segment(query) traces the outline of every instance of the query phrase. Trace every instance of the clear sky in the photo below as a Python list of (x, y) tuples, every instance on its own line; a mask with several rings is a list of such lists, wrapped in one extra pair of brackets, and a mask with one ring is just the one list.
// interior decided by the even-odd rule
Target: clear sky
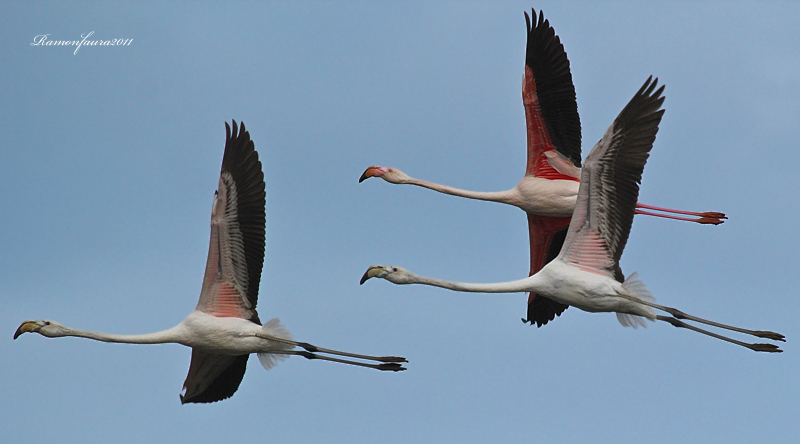
[[(483, 443), (492, 442), (795, 442), (800, 434), (799, 275), (797, 166), (800, 162), (800, 5), (792, 2), (508, 2), (288, 3), (8, 2), (0, 19), (0, 352), (0, 432), (4, 442), (114, 443), (177, 442)], [(525, 44), (524, 10), (543, 9), (563, 41), (570, 59), (582, 121), (584, 156), (651, 73), (666, 85), (666, 113), (644, 174), (640, 202), (685, 209), (725, 211), (731, 219), (717, 228), (637, 216), (621, 264), (626, 273), (637, 271), (661, 303), (721, 322), (786, 334), (785, 354), (761, 354), (661, 323), (637, 330), (621, 327), (613, 314), (588, 314), (573, 308), (542, 329), (524, 325), (526, 295), (469, 295), (373, 280), (359, 287), (360, 275), (372, 264), (400, 265), (419, 273), (460, 281), (493, 282), (524, 278), (528, 269), (527, 223), (520, 209), (457, 198), (374, 179), (358, 184), (361, 171), (373, 164), (398, 167), (410, 175), (464, 188), (489, 191), (512, 188), (525, 171), (525, 131), (521, 92)], [(26, 335), (12, 342), (12, 334), (23, 319), (52, 319), (77, 328), (131, 334), (161, 330), (179, 323), (196, 305), (208, 246), (209, 216), (224, 146), (224, 121), (245, 121), (263, 162), (267, 189), (267, 249), (259, 302), (261, 319), (279, 316), (299, 340), (358, 353), (406, 355), (409, 371), (396, 374), (292, 358), (267, 373), (253, 357), (240, 389), (231, 399), (211, 405), (181, 405), (178, 396), (189, 365), (190, 350), (178, 345), (138, 346)], [(36, 35), (73, 40), (93, 30), (95, 38), (134, 39), (123, 47), (31, 47)]]

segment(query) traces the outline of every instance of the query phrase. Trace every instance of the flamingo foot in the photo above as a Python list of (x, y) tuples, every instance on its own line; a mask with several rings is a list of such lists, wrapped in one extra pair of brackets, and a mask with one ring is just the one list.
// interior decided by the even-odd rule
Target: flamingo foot
[[(383, 363), (385, 364), (380, 364), (375, 367), (376, 369), (384, 371), (394, 371), (396, 372), (401, 371), (405, 371), (406, 369), (401, 365), (397, 363)], [(768, 344), (763, 344), (766, 345), (770, 345)]]
[(782, 353), (783, 351), (777, 346), (773, 344), (755, 343), (746, 345), (746, 347), (758, 352), (765, 352)]
[(696, 222), (702, 224), (707, 224), (718, 225), (724, 223), (724, 221), (719, 218), (703, 217), (702, 218), (690, 221)]
[(775, 332), (767, 331), (753, 331), (753, 335), (757, 337), (769, 339), (779, 341), (786, 342), (784, 335)]

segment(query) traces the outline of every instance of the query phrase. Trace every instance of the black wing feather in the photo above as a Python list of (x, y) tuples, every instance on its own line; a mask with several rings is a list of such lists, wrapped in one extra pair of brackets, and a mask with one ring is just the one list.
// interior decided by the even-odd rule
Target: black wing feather
[[(236, 186), (237, 194), (237, 219), (242, 236), (248, 279), (246, 296), (251, 305), (251, 315), (249, 320), (260, 325), (256, 307), (265, 251), (265, 185), (261, 162), (243, 122), (238, 127), (234, 119), (231, 127), (226, 123), (226, 141), (221, 170), (230, 174)], [(180, 396), (182, 403), (210, 403), (229, 398), (236, 392), (244, 376), (249, 355), (231, 356), (213, 354), (193, 349), (190, 367), (184, 384), (185, 394)]]
[(238, 389), (244, 376), (249, 355), (232, 356), (211, 354), (193, 348), (190, 369), (184, 384), (185, 394), (180, 395), (181, 403), (211, 403), (230, 398)]
[(251, 308), (255, 311), (265, 252), (265, 185), (261, 162), (243, 122), (238, 129), (234, 119), (231, 127), (226, 123), (227, 136), (224, 155), (221, 169), (231, 174), (236, 185), (238, 198), (237, 203), (239, 228), (243, 236), (243, 242), (248, 275), (247, 298), (251, 304)]
[[(664, 85), (657, 89), (658, 80), (651, 76), (621, 112), (612, 125), (610, 146), (596, 163), (596, 174), (600, 177), (599, 186), (611, 185), (598, 193), (606, 210), (597, 214), (606, 220), (601, 226), (607, 227), (602, 232), (614, 260), (615, 266), (618, 270), (620, 259), (629, 236), (635, 212), (643, 170), (656, 137), (664, 111), (661, 107), (665, 99), (663, 95)], [(613, 273), (618, 274), (616, 268)]]
[[(522, 319), (525, 323), (529, 322), (533, 325), (536, 324), (537, 328), (542, 326), (553, 320), (556, 316), (560, 316), (569, 306), (537, 294), (530, 293), (527, 311), (527, 319)], [(567, 227), (556, 233), (553, 238), (547, 256), (546, 263), (548, 263), (557, 257), (564, 242), (567, 232)]]
[[(526, 54), (526, 64), (533, 72), (539, 102), (543, 117), (547, 125), (551, 140), (561, 154), (571, 160), (576, 167), (581, 167), (581, 127), (573, 81), (568, 58), (560, 39), (541, 12), (532, 28), (530, 18), (525, 11), (528, 32)], [(536, 11), (532, 10), (533, 18), (537, 18)]]
[(604, 271), (611, 277), (622, 281), (622, 273), (619, 266), (619, 261), (628, 239), (634, 216), (643, 170), (653, 145), (664, 110), (660, 109), (664, 101), (662, 86), (656, 90), (658, 81), (651, 76), (624, 108), (589, 154), (582, 169), (580, 187), (576, 206), (560, 256), (569, 262), (580, 263), (581, 259), (574, 245), (583, 233), (598, 233), (603, 239), (611, 260), (605, 266)]

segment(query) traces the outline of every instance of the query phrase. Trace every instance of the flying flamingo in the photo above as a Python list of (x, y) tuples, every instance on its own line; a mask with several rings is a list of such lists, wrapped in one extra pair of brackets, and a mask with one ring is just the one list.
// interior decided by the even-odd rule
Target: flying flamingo
[[(528, 32), (525, 69), (522, 92), (527, 124), (527, 169), (524, 177), (513, 189), (497, 192), (480, 192), (464, 190), (410, 177), (398, 169), (372, 165), (360, 176), (359, 183), (371, 177), (380, 177), (389, 183), (415, 185), (450, 195), (514, 205), (527, 212), (530, 244), (530, 275), (534, 274), (555, 257), (561, 248), (577, 197), (580, 177), (581, 153), (581, 129), (574, 88), (568, 58), (558, 36), (540, 11), (537, 22), (532, 28), (529, 16), (525, 13)], [(657, 207), (636, 203), (636, 213), (705, 224), (721, 224), (726, 217), (723, 213), (713, 212), (698, 213)], [(562, 313), (567, 306), (530, 292), (528, 300), (527, 319), (522, 320), (540, 327)], [(533, 9), (534, 20), (538, 16)], [(682, 217), (675, 214), (697, 217)]]
[[(226, 123), (227, 135), (219, 182), (212, 207), (210, 247), (198, 306), (180, 324), (167, 330), (143, 335), (121, 335), (73, 329), (53, 321), (24, 321), (15, 332), (14, 339), (27, 332), (35, 332), (47, 337), (80, 337), (106, 342), (142, 344), (178, 343), (192, 348), (191, 364), (184, 385), (185, 393), (180, 395), (181, 403), (211, 403), (231, 397), (237, 390), (244, 376), (249, 355), (256, 352), (262, 365), (268, 370), (291, 354), (311, 359), (318, 359), (389, 371), (401, 371), (406, 369), (399, 363), (408, 361), (401, 357), (375, 357), (324, 349), (307, 343), (294, 341), (290, 333), (276, 317), (261, 326), (256, 308), (265, 248), (265, 185), (261, 162), (244, 124), (239, 129), (233, 120), (233, 129)], [(320, 353), (379, 362), (374, 364), (327, 356)], [(304, 351), (292, 350), (300, 346)]]
[[(560, 304), (571, 305), (588, 312), (615, 312), (622, 326), (645, 326), (644, 319), (665, 321), (676, 327), (686, 328), (757, 351), (768, 352), (782, 352), (775, 344), (750, 344), (713, 333), (683, 322), (688, 320), (782, 342), (785, 336), (774, 332), (749, 330), (710, 321), (686, 314), (676, 309), (656, 304), (652, 295), (635, 272), (624, 280), (619, 262), (631, 229), (643, 170), (653, 144), (663, 112), (663, 86), (656, 90), (657, 79), (649, 78), (625, 107), (590, 153), (581, 172), (580, 189), (564, 242), (557, 257), (532, 276), (516, 281), (488, 284), (461, 283), (420, 276), (399, 267), (378, 265), (369, 267), (361, 279), (361, 284), (373, 277), (382, 278), (396, 284), (420, 284), (436, 286), (456, 291), (497, 293), (520, 292), (534, 292)], [(672, 316), (657, 315), (653, 308), (667, 312)]]

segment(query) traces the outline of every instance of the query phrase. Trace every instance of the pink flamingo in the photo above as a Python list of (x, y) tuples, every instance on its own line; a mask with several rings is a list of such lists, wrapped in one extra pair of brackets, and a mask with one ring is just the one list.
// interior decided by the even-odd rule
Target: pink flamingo
[[(622, 111), (590, 153), (581, 172), (580, 188), (564, 242), (557, 256), (539, 271), (527, 278), (509, 282), (486, 284), (462, 283), (421, 276), (399, 267), (375, 265), (368, 268), (361, 280), (362, 284), (370, 278), (382, 278), (396, 284), (423, 284), (464, 292), (486, 292), (491, 293), (532, 292), (564, 306), (572, 305), (587, 312), (615, 312), (622, 326), (645, 326), (645, 320), (659, 320), (761, 352), (782, 352), (775, 344), (746, 343), (696, 327), (683, 321), (688, 320), (776, 341), (784, 341), (784, 336), (775, 332), (750, 330), (710, 321), (687, 314), (674, 308), (658, 305), (644, 283), (634, 273), (625, 279), (618, 263), (627, 242), (635, 213), (642, 173), (654, 141), (663, 112), (663, 87), (656, 89), (657, 81), (649, 78)], [(657, 315), (653, 309), (668, 312), (671, 316)]]
[[(517, 206), (527, 213), (530, 245), (530, 275), (534, 274), (557, 255), (560, 249), (576, 203), (580, 177), (581, 155), (581, 129), (574, 88), (568, 58), (558, 36), (540, 11), (537, 22), (532, 28), (530, 18), (525, 12), (528, 32), (525, 69), (522, 92), (527, 124), (527, 166), (525, 176), (513, 189), (497, 192), (479, 192), (460, 189), (410, 177), (398, 169), (372, 165), (360, 176), (359, 183), (371, 177), (380, 177), (389, 183), (415, 185), (443, 193), (468, 198), (503, 203)], [(706, 224), (721, 224), (727, 216), (718, 212), (691, 212), (651, 206), (637, 203), (635, 213)], [(540, 327), (562, 313), (568, 307), (531, 292), (528, 299), (527, 321)], [(533, 9), (534, 20), (538, 16)]]

